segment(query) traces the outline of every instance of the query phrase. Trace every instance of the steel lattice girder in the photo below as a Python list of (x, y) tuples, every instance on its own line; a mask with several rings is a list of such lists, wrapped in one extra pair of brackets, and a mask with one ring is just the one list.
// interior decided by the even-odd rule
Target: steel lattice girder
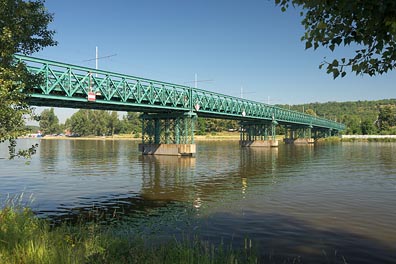
[[(45, 81), (38, 87), (28, 87), (25, 92), (29, 94), (28, 100), (31, 105), (46, 106), (80, 108), (98, 109), (124, 111), (151, 112), (195, 112), (202, 117), (225, 118), (246, 121), (270, 121), (275, 120), (282, 125), (307, 125), (318, 129), (323, 128), (339, 131), (345, 129), (344, 124), (302, 113), (281, 108), (271, 105), (186, 86), (105, 71), (63, 63), (20, 55), (15, 55), (16, 59), (26, 64), (30, 72), (43, 75)], [(93, 102), (87, 102), (88, 92), (93, 92), (97, 99)]]
[(191, 112), (187, 112), (180, 114), (173, 113), (159, 114), (145, 114), (141, 115), (142, 125), (142, 139), (143, 143), (156, 144), (194, 144), (194, 134), (196, 118), (197, 118), (196, 114)]

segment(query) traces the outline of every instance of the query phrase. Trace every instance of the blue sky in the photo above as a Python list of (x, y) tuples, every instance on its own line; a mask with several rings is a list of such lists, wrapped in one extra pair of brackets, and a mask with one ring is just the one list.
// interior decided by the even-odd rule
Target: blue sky
[[(239, 97), (243, 86), (243, 98), (274, 104), (297, 104), (315, 102), (369, 100), (389, 98), (396, 98), (396, 72), (374, 77), (365, 77), (349, 74), (344, 78), (335, 80), (323, 70), (319, 70), (318, 66), (326, 57), (329, 61), (349, 54), (353, 55), (353, 50), (343, 49), (333, 53), (324, 49), (314, 51), (305, 49), (305, 44), (299, 40), (304, 31), (298, 10), (291, 9), (284, 13), (270, 0), (232, 1), (219, 0), (215, 1), (203, 0), (199, 1), (179, 0), (157, 1), (152, 0), (140, 1), (115, 0), (111, 1), (73, 0), (64, 1), (54, 0), (46, 0), (46, 7), (54, 16), (54, 22), (49, 26), (56, 31), (55, 39), (60, 43), (55, 47), (50, 47), (32, 55), (37, 57), (91, 67), (95, 67), (95, 61), (85, 61), (95, 58), (95, 46), (99, 48), (99, 57), (116, 54), (116, 56), (100, 59), (99, 64), (100, 69), (181, 84), (194, 85), (195, 73), (199, 80), (212, 80), (205, 82), (199, 82), (197, 87)], [(57, 114), (63, 123), (72, 110), (56, 109)]]

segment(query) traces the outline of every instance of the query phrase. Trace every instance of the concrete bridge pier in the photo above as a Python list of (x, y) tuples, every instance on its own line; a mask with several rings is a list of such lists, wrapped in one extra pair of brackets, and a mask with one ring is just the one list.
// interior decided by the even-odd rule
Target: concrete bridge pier
[(195, 123), (198, 116), (192, 112), (173, 112), (171, 113), (151, 114), (145, 113), (141, 115), (142, 123), (142, 142), (139, 146), (139, 150), (145, 155), (160, 155), (183, 156), (194, 156), (196, 152), (196, 146), (194, 143), (194, 137)]
[(313, 144), (314, 142), (314, 138), (312, 138), (312, 126), (285, 126), (285, 133), (284, 142), (287, 144)]
[(276, 139), (276, 125), (278, 124), (275, 120), (271, 122), (241, 122), (240, 141), (240, 146), (245, 147), (278, 147), (278, 142)]

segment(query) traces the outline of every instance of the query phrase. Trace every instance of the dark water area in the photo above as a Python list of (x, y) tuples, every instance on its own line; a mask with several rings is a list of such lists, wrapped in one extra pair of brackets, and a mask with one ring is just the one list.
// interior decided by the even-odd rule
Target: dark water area
[[(347, 143), (306, 146), (281, 145), (278, 149), (256, 148), (240, 148), (237, 141), (197, 142), (197, 154), (195, 158), (156, 156), (143, 156), (138, 152), (137, 143), (132, 141), (76, 140), (41, 140), (38, 152), (27, 166), (24, 160), (14, 160), (0, 159), (0, 200), (4, 203), (7, 199), (23, 194), (22, 203), (27, 203), (40, 216), (56, 222), (85, 217), (89, 219), (99, 216), (106, 221), (119, 221), (127, 219), (143, 226), (148, 233), (154, 227), (161, 231), (159, 238), (177, 234), (198, 234), (202, 238), (217, 244), (222, 241), (241, 247), (251, 243), (264, 258), (282, 261), (286, 259), (299, 263), (396, 263), (396, 143)], [(0, 158), (7, 156), (7, 147), (0, 144)], [(20, 140), (20, 146), (29, 146), (35, 141), (29, 140)]]

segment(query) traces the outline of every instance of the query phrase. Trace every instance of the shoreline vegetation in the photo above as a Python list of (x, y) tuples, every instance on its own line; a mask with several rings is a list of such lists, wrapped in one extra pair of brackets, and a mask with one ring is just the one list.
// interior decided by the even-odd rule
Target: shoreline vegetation
[[(392, 142), (396, 142), (396, 135), (342, 135), (340, 136), (335, 136), (324, 138), (320, 138), (315, 141), (319, 143), (330, 142)], [(52, 140), (120, 140), (141, 141), (141, 136), (137, 137), (135, 135), (127, 134), (118, 134), (120, 135), (106, 136), (86, 136), (76, 137), (60, 136), (46, 135), (46, 136), (37, 138), (37, 139)], [(201, 141), (239, 141), (240, 137), (239, 133), (235, 132), (219, 132), (205, 135), (195, 135), (194, 140), (198, 142)], [(279, 143), (283, 143), (283, 135), (279, 135), (276, 137)], [(34, 137), (25, 136), (19, 138), (29, 138), (33, 139)]]
[(83, 223), (71, 224), (64, 223), (58, 226), (52, 226), (48, 220), (38, 218), (30, 208), (6, 206), (0, 210), (0, 263), (27, 263), (31, 264), (58, 263), (173, 263), (259, 263), (258, 259), (250, 246), (243, 249), (235, 249), (222, 243), (215, 245), (196, 237), (192, 238), (174, 239), (159, 244), (150, 242), (156, 240), (154, 235), (141, 235), (126, 223), (119, 223), (111, 225), (101, 225), (97, 223)]

